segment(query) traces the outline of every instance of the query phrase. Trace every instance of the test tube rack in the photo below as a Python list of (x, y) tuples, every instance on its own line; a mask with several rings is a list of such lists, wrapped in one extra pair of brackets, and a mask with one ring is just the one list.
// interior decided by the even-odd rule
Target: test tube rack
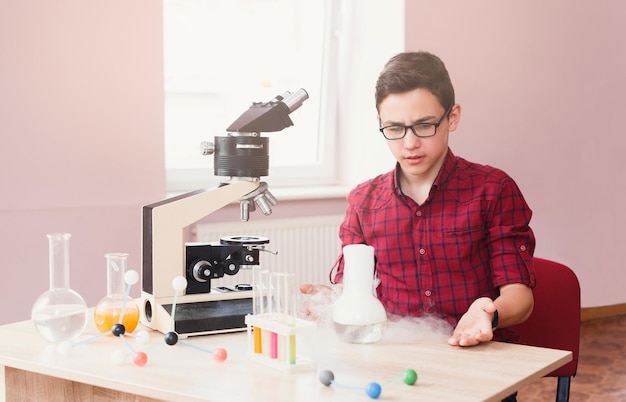
[(247, 326), (248, 356), (251, 360), (273, 368), (280, 369), (287, 372), (295, 372), (315, 369), (316, 365), (313, 359), (314, 332), (316, 324), (310, 321), (294, 318), (288, 322), (277, 320), (270, 314), (250, 314), (245, 317), (245, 322)]

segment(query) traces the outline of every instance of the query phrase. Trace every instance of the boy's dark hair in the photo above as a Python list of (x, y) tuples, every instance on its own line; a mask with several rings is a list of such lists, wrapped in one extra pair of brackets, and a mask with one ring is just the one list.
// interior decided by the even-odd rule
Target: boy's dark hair
[(388, 95), (407, 92), (419, 88), (427, 89), (436, 96), (444, 109), (448, 110), (455, 102), (454, 90), (447, 70), (441, 59), (431, 53), (421, 51), (400, 53), (394, 56), (386, 63), (377, 80), (375, 91), (376, 110), (378, 110), (381, 103)]

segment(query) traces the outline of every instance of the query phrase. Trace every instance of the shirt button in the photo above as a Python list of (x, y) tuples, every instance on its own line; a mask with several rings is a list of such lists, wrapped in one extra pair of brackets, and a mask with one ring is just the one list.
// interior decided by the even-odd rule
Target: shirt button
[(416, 216), (421, 217), (422, 215), (422, 211), (417, 211), (416, 214)]
[(426, 251), (424, 248), (420, 248), (419, 251), (420, 254), (423, 255), (427, 252)]
[(431, 290), (426, 290), (425, 293), (426, 296), (429, 297), (433, 294), (432, 293)]
[(527, 246), (523, 245), (521, 246), (520, 247), (521, 252), (522, 251), (526, 251), (526, 247)]

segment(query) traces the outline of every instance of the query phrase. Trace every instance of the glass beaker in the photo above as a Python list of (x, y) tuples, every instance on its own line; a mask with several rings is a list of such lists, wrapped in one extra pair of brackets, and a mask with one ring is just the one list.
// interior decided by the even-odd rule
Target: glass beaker
[(127, 293), (125, 289), (125, 276), (127, 268), (127, 262), (128, 254), (124, 253), (107, 253), (105, 256), (107, 264), (107, 295), (98, 302), (94, 311), (94, 322), (98, 330), (103, 333), (111, 330), (114, 324), (120, 323), (120, 315), (123, 313), (121, 324), (123, 324), (126, 332), (133, 332), (137, 326), (139, 319), (139, 310), (135, 302)]
[(87, 319), (87, 306), (83, 298), (76, 292), (70, 288), (69, 255), (69, 240), (72, 234), (66, 233), (53, 233), (47, 235), (49, 242), (49, 290), (40, 295), (35, 302), (31, 312), (31, 318), (41, 336), (49, 342), (60, 342), (69, 341), (81, 334), (86, 327)]
[(343, 281), (343, 292), (333, 306), (332, 319), (336, 333), (343, 341), (355, 343), (371, 343), (379, 341), (382, 337), (387, 324), (387, 318), (385, 309), (383, 305), (374, 293), (374, 271), (375, 263), (373, 247), (363, 244), (353, 244), (343, 247), (344, 262)]

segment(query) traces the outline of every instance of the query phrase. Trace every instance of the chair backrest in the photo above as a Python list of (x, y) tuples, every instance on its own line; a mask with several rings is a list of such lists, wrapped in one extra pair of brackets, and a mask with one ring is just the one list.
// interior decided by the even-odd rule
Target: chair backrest
[(537, 281), (536, 286), (533, 290), (534, 300), (534, 307), (531, 317), (525, 322), (514, 327), (520, 334), (520, 343), (528, 345), (572, 351), (573, 355), (572, 361), (547, 375), (553, 377), (565, 377), (574, 376), (577, 370), (580, 338), (580, 320), (581, 316), (580, 287), (579, 282), (574, 272), (568, 266), (552, 261), (535, 257), (534, 262)]

